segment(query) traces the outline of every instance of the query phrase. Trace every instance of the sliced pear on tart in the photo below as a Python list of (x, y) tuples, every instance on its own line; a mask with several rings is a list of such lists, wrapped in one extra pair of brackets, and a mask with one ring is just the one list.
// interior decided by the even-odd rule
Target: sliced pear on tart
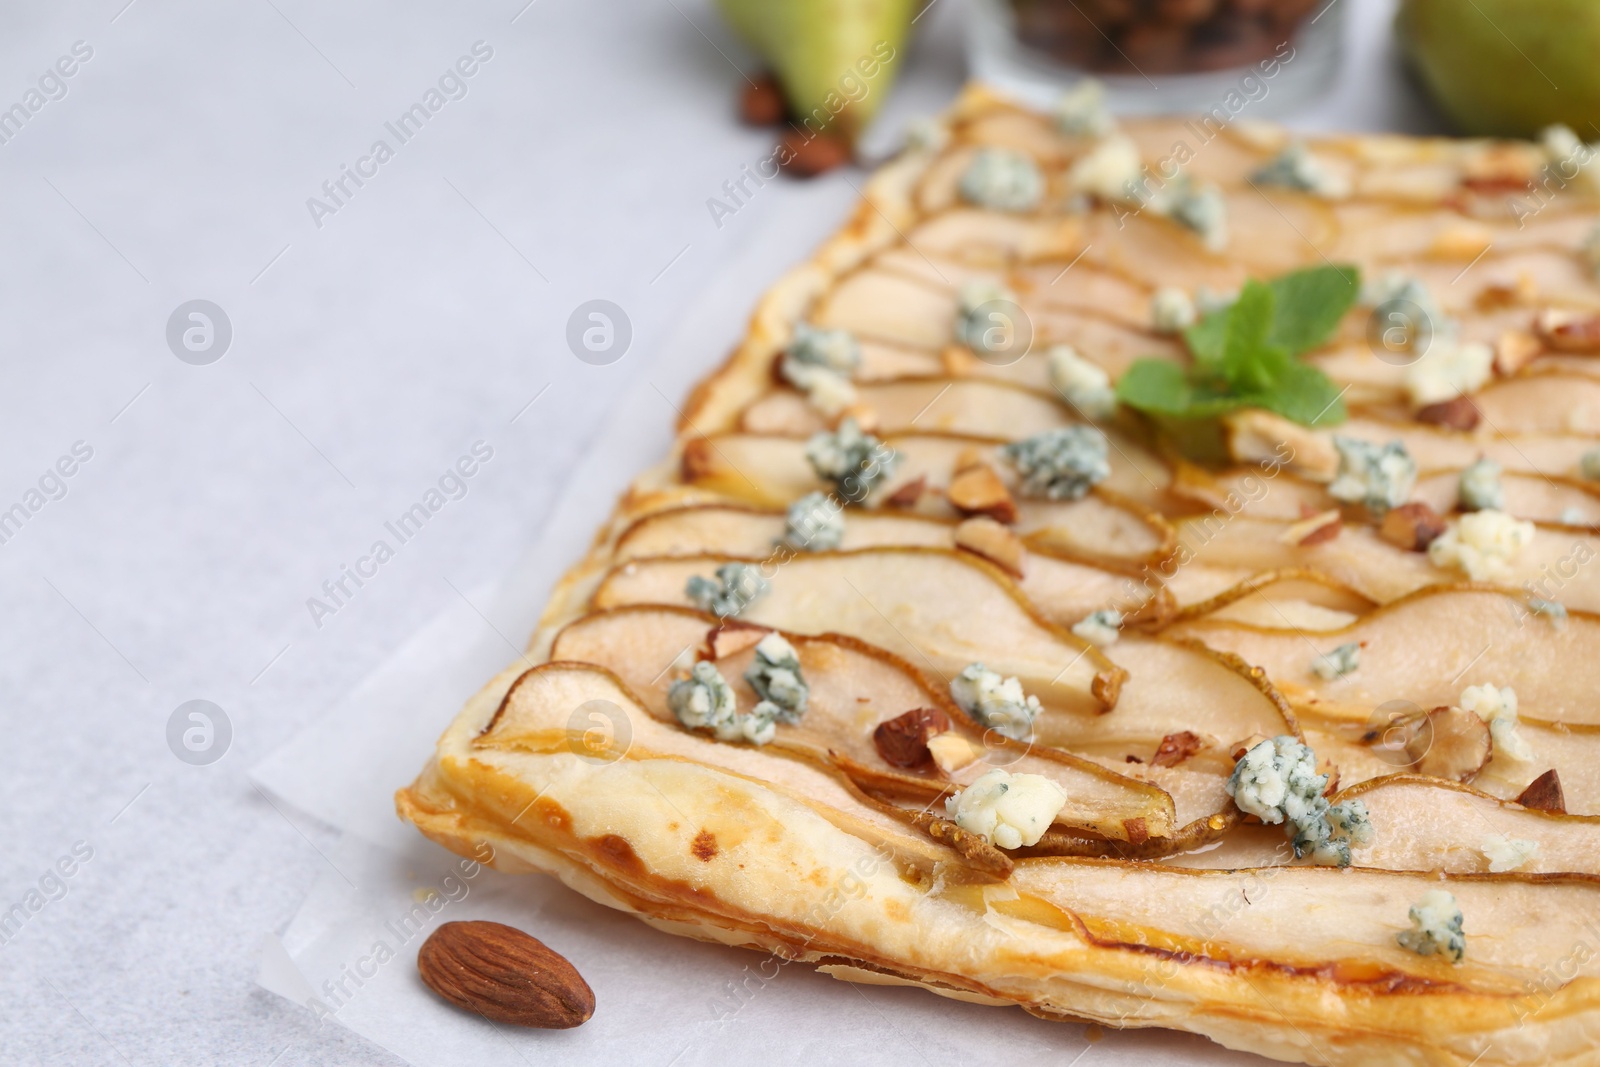
[[(1347, 525), (1337, 538), (1310, 545), (1295, 545), (1287, 534), (1290, 524), (1237, 516), (1221, 521), (1187, 519), (1179, 521), (1180, 554), (1212, 567), (1258, 570), (1297, 567), (1316, 570), (1378, 602), (1389, 602), (1428, 586), (1459, 583), (1465, 576), (1459, 570), (1434, 567), (1426, 553), (1404, 550), (1382, 539), (1372, 527)], [(1507, 588), (1525, 587), (1536, 592), (1547, 591), (1571, 609), (1600, 611), (1600, 583), (1586, 574), (1585, 563), (1600, 556), (1600, 538), (1593, 533), (1538, 525), (1531, 541), (1506, 561), (1505, 574), (1494, 584)]]
[[(741, 612), (740, 620), (801, 634), (841, 633), (878, 646), (947, 681), (974, 661), (1006, 675), (1019, 677), (1025, 690), (1049, 707), (1092, 714), (1114, 706), (1125, 674), (1096, 649), (1040, 616), (1003, 572), (967, 553), (931, 548), (879, 548), (848, 552), (806, 553), (766, 569), (770, 588)], [(598, 586), (592, 602), (596, 609), (646, 603), (687, 606), (686, 583), (694, 574), (709, 577), (725, 557), (702, 557), (638, 560), (615, 567)]]
[[(827, 489), (805, 458), (803, 439), (727, 432), (688, 439), (684, 444), (680, 462), (682, 479), (688, 485), (765, 507), (785, 506), (807, 493)], [(952, 513), (941, 497), (961, 461), (974, 454), (995, 468), (1003, 480), (1014, 480), (1009, 467), (998, 455), (999, 441), (988, 439), (932, 434), (897, 434), (884, 438), (900, 458), (890, 479), (867, 499), (868, 506), (880, 506), (898, 490), (921, 480), (926, 488), (940, 492), (924, 493), (915, 507), (936, 514)], [(1104, 489), (1146, 507), (1157, 507), (1165, 501), (1171, 471), (1155, 453), (1114, 430), (1108, 430), (1110, 476), (1096, 489)], [(1040, 505), (1061, 502), (1022, 501)]]
[[(971, 721), (951, 700), (946, 691), (905, 662), (876, 647), (836, 635), (786, 635), (798, 654), (809, 691), (806, 712), (795, 725), (779, 722), (771, 750), (797, 752), (820, 763), (836, 765), (863, 788), (895, 792), (917, 798), (920, 807), (938, 807), (938, 800), (993, 768), (1044, 775), (1062, 788), (1069, 801), (1055, 821), (1063, 828), (1089, 832), (1113, 840), (1160, 838), (1175, 832), (1173, 802), (1160, 787), (1124, 776), (1099, 764), (1044, 748), (1012, 743)], [(557, 635), (552, 656), (588, 662), (615, 672), (654, 717), (672, 723), (665, 690), (687, 667), (679, 662), (686, 648), (712, 661), (734, 689), (741, 711), (748, 711), (759, 698), (743, 679), (758, 639), (771, 631), (737, 624), (720, 630), (716, 619), (703, 613), (653, 606), (638, 606), (599, 612), (575, 621)], [(889, 763), (873, 738), (879, 725), (919, 708), (937, 709), (972, 752), (970, 760), (945, 772), (932, 760), (908, 767)], [(726, 654), (714, 655), (718, 644), (728, 647)]]
[[(1163, 618), (1171, 609), (1163, 588), (1147, 588), (1126, 572), (1110, 571), (1053, 554), (1092, 555), (1095, 544), (1130, 544), (1119, 535), (1127, 514), (1105, 507), (1111, 514), (1099, 541), (1066, 544), (1046, 531), (1012, 543), (1022, 552), (1011, 573), (1030, 602), (1054, 623), (1070, 627), (1091, 612), (1110, 608), (1130, 616), (1147, 614)], [(718, 554), (760, 562), (780, 552), (786, 527), (782, 514), (731, 505), (698, 505), (655, 512), (632, 525), (617, 541), (616, 560)], [(838, 551), (897, 546), (971, 549), (984, 556), (981, 544), (972, 547), (963, 537), (963, 527), (952, 522), (885, 511), (849, 510)], [(1090, 508), (1081, 510), (1087, 519), (1098, 517)]]
[[(1522, 719), (1571, 726), (1600, 727), (1600, 708), (1593, 696), (1600, 688), (1600, 617), (1575, 610), (1564, 622), (1530, 613), (1524, 600), (1487, 587), (1435, 586), (1374, 609), (1342, 629), (1317, 634), (1314, 642), (1301, 630), (1285, 626), (1271, 628), (1215, 616), (1178, 624), (1174, 629), (1263, 668), (1293, 704), (1316, 707), (1322, 717), (1364, 720), (1385, 701), (1404, 700), (1424, 709), (1457, 703), (1463, 687), (1490, 683), (1515, 689)], [(1360, 646), (1358, 665), (1347, 673), (1326, 679), (1312, 670), (1319, 656), (1345, 643)]]

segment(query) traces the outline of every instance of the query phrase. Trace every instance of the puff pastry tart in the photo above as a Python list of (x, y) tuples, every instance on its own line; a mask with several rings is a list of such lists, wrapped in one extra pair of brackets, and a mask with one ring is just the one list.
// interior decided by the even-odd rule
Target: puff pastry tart
[(1600, 1064), (1600, 792), (1600, 172), (1564, 130), (1536, 144), (1373, 137), (1298, 139), (1243, 120), (1109, 122), (1082, 94), (1047, 116), (974, 89), (873, 178), (849, 224), (763, 298), (740, 347), (690, 396), (672, 455), (638, 478), (550, 602), (523, 664), (495, 678), (462, 709), (397, 807), (428, 837), (470, 856), (488, 842), (501, 869), (551, 873), (581, 893), (668, 931), (812, 962), (840, 977), (919, 985), (945, 996), (1115, 1027), (1172, 1027), (1281, 1060), (1321, 1064)]

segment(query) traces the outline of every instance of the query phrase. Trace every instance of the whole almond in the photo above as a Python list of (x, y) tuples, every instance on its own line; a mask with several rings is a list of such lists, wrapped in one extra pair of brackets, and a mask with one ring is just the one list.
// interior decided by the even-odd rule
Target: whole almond
[(418, 955), (418, 971), (424, 983), (445, 1000), (497, 1022), (537, 1028), (562, 1029), (580, 1025), (592, 1016), (595, 1006), (594, 993), (570, 962), (535, 938), (507, 925), (485, 921), (459, 921), (442, 924), (423, 944)]

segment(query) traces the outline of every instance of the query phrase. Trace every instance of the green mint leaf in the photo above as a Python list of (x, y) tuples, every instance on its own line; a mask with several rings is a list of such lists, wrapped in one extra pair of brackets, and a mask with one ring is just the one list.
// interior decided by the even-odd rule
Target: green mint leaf
[(1117, 398), (1124, 404), (1150, 414), (1187, 419), (1212, 418), (1244, 406), (1243, 400), (1208, 383), (1192, 383), (1182, 367), (1162, 359), (1142, 359), (1135, 362), (1119, 379), (1116, 386)]
[(1196, 367), (1213, 372), (1220, 370), (1223, 358), (1225, 340), (1232, 309), (1231, 305), (1226, 308), (1211, 312), (1184, 332), (1184, 338), (1193, 356)]
[(1183, 367), (1164, 360), (1147, 358), (1138, 360), (1118, 379), (1115, 389), (1118, 399), (1123, 403), (1145, 412), (1178, 416), (1185, 415), (1194, 398), (1193, 391)]
[(1235, 394), (1265, 393), (1272, 390), (1283, 367), (1289, 359), (1287, 352), (1268, 341), (1273, 328), (1276, 296), (1270, 287), (1254, 281), (1248, 281), (1230, 311), (1224, 341), (1221, 374)]
[(1313, 427), (1334, 425), (1345, 421), (1346, 412), (1342, 399), (1342, 391), (1319, 369), (1292, 359), (1272, 392), (1253, 399), (1253, 403), (1302, 425)]
[(1296, 271), (1273, 279), (1268, 285), (1275, 297), (1275, 313), (1269, 341), (1296, 356), (1320, 346), (1330, 338), (1349, 309), (1354, 305), (1360, 291), (1360, 270), (1354, 265), (1331, 265)]

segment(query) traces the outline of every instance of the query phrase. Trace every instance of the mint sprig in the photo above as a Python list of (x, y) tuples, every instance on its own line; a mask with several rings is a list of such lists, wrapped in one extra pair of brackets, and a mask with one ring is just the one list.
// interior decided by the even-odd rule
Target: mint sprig
[(1194, 360), (1188, 368), (1160, 359), (1140, 359), (1117, 381), (1117, 398), (1127, 405), (1153, 415), (1186, 420), (1212, 419), (1241, 408), (1262, 408), (1307, 426), (1335, 425), (1347, 416), (1337, 388), (1322, 372), (1298, 358), (1326, 342), (1357, 298), (1361, 276), (1355, 266), (1327, 266), (1293, 272), (1267, 282), (1248, 281), (1233, 305), (1211, 313), (1183, 334)]

